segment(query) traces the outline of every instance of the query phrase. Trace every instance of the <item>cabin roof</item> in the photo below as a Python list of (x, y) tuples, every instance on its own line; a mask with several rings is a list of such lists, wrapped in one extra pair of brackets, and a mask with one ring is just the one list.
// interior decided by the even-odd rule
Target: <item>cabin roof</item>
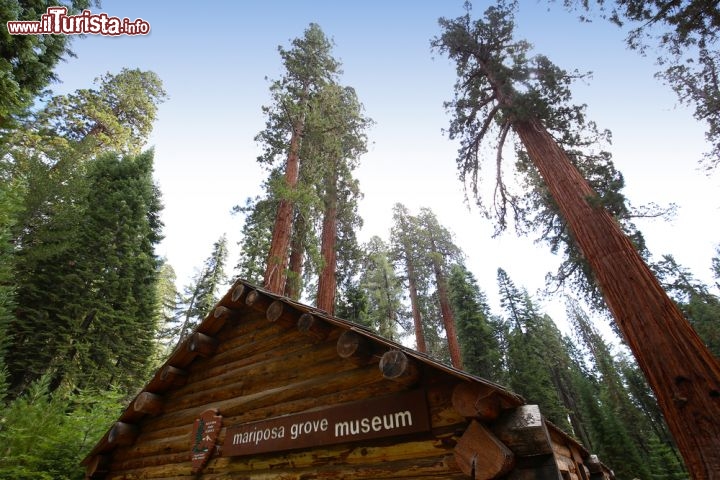
[[(474, 448), (484, 448), (475, 436), (496, 440), (491, 434), (479, 434), (477, 420), (494, 422), (493, 427), (507, 433), (517, 428), (522, 438), (513, 433), (503, 437), (520, 457), (541, 458), (551, 453), (553, 458), (552, 477), (558, 474), (555, 466), (565, 473), (582, 470), (598, 479), (610, 480), (614, 478), (612, 472), (574, 438), (543, 418), (537, 406), (528, 406), (522, 397), (493, 382), (441, 363), (424, 354), (379, 336), (364, 326), (330, 315), (326, 312), (265, 290), (243, 280), (237, 280), (215, 307), (175, 350), (124, 410), (117, 420), (82, 461), (88, 472), (87, 478), (99, 478), (94, 473), (108, 472), (99, 468), (100, 462), (110, 461), (116, 448), (122, 444), (118, 431), (128, 428), (134, 429), (147, 416), (157, 413), (148, 408), (148, 400), (182, 387), (189, 376), (198, 374), (193, 365), (196, 359), (213, 356), (221, 341), (238, 340), (267, 322), (276, 325), (289, 334), (284, 340), (297, 338), (298, 342), (325, 342), (331, 334), (337, 339), (337, 355), (355, 362), (362, 358), (367, 366), (379, 359), (380, 372), (385, 379), (400, 380), (384, 369), (383, 360), (387, 357), (405, 359), (443, 385), (452, 385), (452, 406), (456, 413), (468, 420), (468, 427), (459, 442), (467, 438)], [(363, 347), (349, 354), (344, 348), (349, 344), (354, 348), (356, 342)], [(467, 460), (459, 445), (455, 450), (456, 458)], [(234, 328), (247, 324), (245, 333), (235, 333)], [(526, 466), (518, 467), (543, 470), (544, 465)], [(468, 465), (460, 468), (466, 473), (474, 468)], [(573, 473), (569, 479), (587, 478)], [(491, 405), (492, 413), (479, 405)], [(255, 337), (250, 333), (247, 342), (253, 342)], [(343, 342), (343, 337), (350, 338), (349, 343)]]
[[(197, 355), (193, 350), (194, 334), (213, 335), (222, 328), (228, 316), (239, 317), (246, 315), (260, 315), (265, 313), (268, 302), (279, 302), (296, 318), (304, 314), (309, 314), (316, 318), (345, 330), (354, 332), (374, 343), (379, 349), (398, 350), (433, 369), (443, 372), (459, 379), (480, 384), (490, 388), (498, 395), (505, 406), (509, 407), (522, 405), (526, 402), (522, 397), (495, 383), (434, 360), (427, 355), (377, 335), (365, 326), (336, 317), (324, 311), (276, 294), (256, 286), (244, 280), (237, 280), (212, 310), (186, 339), (179, 345), (121, 414), (117, 422), (134, 423), (145, 415), (133, 409), (136, 399), (145, 392), (161, 394), (178, 387), (167, 381), (168, 369), (176, 368), (181, 369), (188, 368)], [(96, 455), (108, 452), (113, 449), (108, 440), (111, 428), (105, 434), (81, 463), (85, 464)], [(248, 292), (256, 292), (263, 298), (262, 305), (250, 305), (245, 301)]]
[[(146, 415), (136, 411), (133, 406), (138, 398), (145, 392), (161, 394), (178, 387), (167, 380), (168, 368), (190, 369), (192, 362), (197, 356), (193, 343), (196, 338), (195, 334), (212, 335), (218, 332), (224, 325), (229, 316), (240, 319), (245, 314), (259, 315), (265, 312), (270, 303), (279, 301), (288, 313), (296, 318), (304, 314), (308, 314), (327, 323), (358, 334), (373, 343), (380, 350), (399, 350), (408, 356), (429, 367), (465, 381), (472, 382), (491, 388), (506, 407), (520, 406), (526, 403), (522, 397), (493, 382), (436, 361), (427, 355), (380, 336), (362, 325), (333, 316), (324, 311), (276, 294), (256, 286), (244, 280), (237, 280), (214, 308), (195, 329), (175, 350), (124, 410), (117, 421), (133, 424)], [(81, 463), (85, 465), (96, 455), (106, 453), (113, 449), (108, 440), (111, 429), (110, 428)], [(247, 304), (246, 297), (249, 292), (257, 292), (262, 300), (252, 305)], [(561, 431), (549, 424), (554, 430)]]

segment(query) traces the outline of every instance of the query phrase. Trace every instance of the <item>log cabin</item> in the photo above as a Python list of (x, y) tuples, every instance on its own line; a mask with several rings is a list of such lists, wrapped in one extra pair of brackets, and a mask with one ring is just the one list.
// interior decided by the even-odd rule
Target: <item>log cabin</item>
[(500, 386), (438, 362), (425, 355), (381, 337), (365, 328), (239, 280), (186, 340), (173, 353), (83, 460), (87, 479), (127, 480), (314, 479), (455, 479), (614, 480), (613, 472), (569, 435), (545, 420), (540, 409)]

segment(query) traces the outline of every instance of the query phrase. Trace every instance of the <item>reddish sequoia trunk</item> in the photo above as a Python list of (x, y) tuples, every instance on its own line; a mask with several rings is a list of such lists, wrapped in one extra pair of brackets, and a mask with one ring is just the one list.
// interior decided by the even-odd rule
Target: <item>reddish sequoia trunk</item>
[(326, 311), (332, 315), (334, 311), (336, 291), (336, 269), (337, 265), (336, 252), (337, 218), (337, 200), (336, 175), (333, 171), (332, 176), (327, 183), (326, 202), (323, 222), (321, 246), (321, 255), (324, 265), (320, 275), (318, 283), (317, 306), (318, 308)]
[(455, 327), (454, 315), (449, 302), (446, 284), (446, 280), (442, 272), (441, 266), (438, 260), (434, 241), (430, 240), (434, 251), (433, 256), (433, 264), (442, 316), (448, 342), (450, 356), (452, 364), (455, 368), (462, 369), (462, 361), (460, 348)]
[(417, 351), (424, 353), (427, 353), (427, 348), (422, 327), (422, 318), (419, 306), (414, 266), (410, 257), (410, 253), (406, 251), (406, 265), (408, 277), (409, 291), (411, 302), (411, 306), (415, 332)]
[(608, 305), (620, 329), (653, 390), (690, 473), (694, 479), (720, 478), (720, 365), (708, 350), (673, 302), (668, 297), (654, 276), (616, 222), (604, 209), (594, 207), (587, 201), (596, 195), (539, 121), (516, 122), (514, 127), (548, 187), (582, 252), (591, 267)]
[[(286, 280), (286, 271), (288, 264), (288, 253), (292, 227), (293, 201), (283, 197), (279, 204), (274, 225), (270, 249), (267, 260), (264, 278), (264, 288), (278, 294), (283, 294)], [(289, 191), (294, 190), (297, 184), (299, 175), (299, 155), (300, 141), (304, 125), (304, 121), (299, 121), (294, 124), (285, 173), (285, 184)]]
[(298, 301), (300, 295), (304, 252), (303, 237), (302, 233), (305, 228), (304, 219), (302, 215), (298, 215), (295, 221), (295, 234), (292, 238), (290, 255), (289, 260), (289, 266), (290, 278), (286, 279), (285, 290), (285, 296)]

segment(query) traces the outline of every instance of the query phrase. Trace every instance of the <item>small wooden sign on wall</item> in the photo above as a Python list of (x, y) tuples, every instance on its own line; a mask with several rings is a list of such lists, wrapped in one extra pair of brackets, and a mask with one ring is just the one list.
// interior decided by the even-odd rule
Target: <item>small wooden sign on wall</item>
[(218, 415), (218, 409), (212, 409), (204, 411), (199, 418), (195, 420), (193, 431), (193, 443), (191, 452), (192, 470), (193, 474), (200, 472), (204, 468), (215, 449), (215, 444), (222, 425), (222, 416)]

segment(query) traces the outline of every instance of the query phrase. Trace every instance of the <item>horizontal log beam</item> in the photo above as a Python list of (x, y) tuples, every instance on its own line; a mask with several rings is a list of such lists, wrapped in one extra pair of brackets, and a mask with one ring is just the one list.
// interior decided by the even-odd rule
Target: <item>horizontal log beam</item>
[(399, 382), (406, 385), (410, 385), (416, 383), (419, 379), (420, 375), (420, 371), (416, 362), (410, 358), (400, 350), (391, 350), (382, 355), (379, 364), (380, 370), (384, 378), (392, 381)]
[(133, 403), (133, 410), (136, 412), (152, 415), (157, 415), (162, 411), (164, 402), (161, 396), (147, 391), (143, 391), (138, 395)]
[(465, 417), (472, 418), (476, 418), (485, 421), (493, 420), (499, 416), (501, 407), (500, 401), (493, 388), (478, 383), (460, 382), (454, 388), (452, 394), (452, 404), (456, 411)]
[(139, 433), (139, 426), (123, 422), (116, 422), (108, 434), (108, 443), (112, 446), (127, 446), (133, 444)]
[(200, 356), (205, 357), (211, 356), (216, 351), (219, 344), (219, 340), (199, 332), (195, 332), (190, 338), (187, 344), (187, 348), (189, 352), (194, 353)]
[(329, 323), (309, 313), (305, 313), (298, 318), (297, 326), (298, 330), (303, 334), (311, 338), (313, 341), (320, 342), (326, 339), (333, 328)]
[(514, 465), (514, 453), (509, 449), (485, 427), (476, 420), (472, 420), (470, 424), (457, 443), (454, 450), (454, 455), (460, 469), (473, 480), (486, 480), (496, 478), (510, 471)]

